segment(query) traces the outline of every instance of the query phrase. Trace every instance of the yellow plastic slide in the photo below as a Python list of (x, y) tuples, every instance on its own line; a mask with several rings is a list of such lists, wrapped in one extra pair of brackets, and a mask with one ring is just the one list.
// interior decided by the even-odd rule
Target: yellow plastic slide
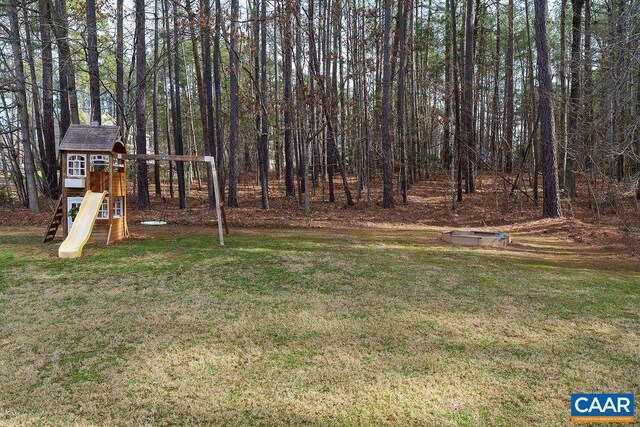
[(81, 256), (83, 247), (87, 242), (92, 232), (93, 227), (104, 198), (108, 194), (107, 190), (101, 193), (95, 193), (88, 190), (85, 195), (71, 229), (67, 237), (61, 245), (58, 252), (60, 258), (76, 258)]

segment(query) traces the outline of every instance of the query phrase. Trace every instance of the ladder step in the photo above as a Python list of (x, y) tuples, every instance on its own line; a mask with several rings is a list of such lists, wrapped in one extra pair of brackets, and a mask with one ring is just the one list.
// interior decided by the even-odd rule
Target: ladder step
[(48, 228), (43, 240), (43, 244), (50, 241), (53, 240), (62, 221), (63, 217), (62, 196), (58, 202), (55, 211)]

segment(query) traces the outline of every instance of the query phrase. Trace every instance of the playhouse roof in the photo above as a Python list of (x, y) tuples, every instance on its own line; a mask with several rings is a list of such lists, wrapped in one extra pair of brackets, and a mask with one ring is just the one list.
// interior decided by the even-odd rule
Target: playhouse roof
[(60, 150), (79, 151), (112, 152), (126, 153), (126, 148), (122, 142), (120, 136), (120, 131), (118, 126), (70, 125), (65, 135), (60, 144)]

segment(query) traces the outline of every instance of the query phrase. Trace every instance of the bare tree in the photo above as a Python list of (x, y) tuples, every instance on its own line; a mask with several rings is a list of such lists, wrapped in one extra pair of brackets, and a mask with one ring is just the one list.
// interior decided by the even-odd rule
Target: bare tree
[(47, 0), (38, 0), (40, 19), (40, 32), (42, 47), (41, 51), (42, 63), (42, 99), (43, 113), (42, 130), (45, 152), (40, 154), (44, 158), (43, 165), (45, 180), (45, 192), (49, 197), (57, 199), (59, 196), (59, 192), (57, 176), (57, 162), (55, 136), (54, 115), (53, 84), (52, 36), (50, 29), (51, 15), (50, 10), (50, 6)]
[(295, 190), (293, 168), (293, 151), (292, 130), (293, 126), (292, 115), (292, 45), (291, 18), (291, 9), (290, 0), (285, 0), (284, 16), (283, 53), (284, 58), (283, 67), (284, 122), (284, 139), (285, 161), (285, 188), (287, 196), (294, 196)]
[(474, 0), (466, 0), (466, 5), (464, 59), (463, 96), (461, 106), (461, 133), (464, 140), (463, 159), (463, 170), (466, 175), (466, 186), (465, 190), (469, 193), (475, 193), (475, 128), (473, 119), (474, 115), (473, 81), (474, 71), (474, 35), (475, 31), (474, 18)]
[[(173, 41), (172, 50), (168, 48), (168, 54), (173, 53), (174, 57), (173, 66), (174, 77), (173, 84), (174, 105), (173, 112), (173, 128), (175, 151), (175, 155), (184, 155), (184, 147), (182, 129), (181, 97), (180, 70), (180, 45), (179, 30), (180, 26), (177, 8), (177, 2), (173, 2)], [(176, 164), (178, 179), (179, 205), (180, 209), (186, 209), (186, 188), (184, 162), (179, 160)]]
[(229, 164), (229, 177), (228, 206), (237, 208), (238, 204), (237, 198), (238, 194), (238, 143), (239, 119), (238, 115), (239, 93), (238, 71), (239, 67), (238, 61), (237, 46), (238, 41), (237, 26), (239, 4), (239, 0), (231, 0), (230, 44), (229, 49), (230, 89), (229, 109), (230, 119), (230, 141)]
[(68, 29), (68, 22), (66, 6), (66, 0), (54, 0), (56, 5), (52, 10), (52, 28), (54, 32), (58, 48), (60, 101), (60, 119), (59, 126), (61, 135), (65, 134), (69, 124), (79, 124), (79, 113), (76, 88), (75, 75), (75, 70), (69, 42)]
[(37, 188), (35, 174), (35, 168), (31, 144), (28, 107), (25, 84), (25, 78), (22, 51), (19, 19), (18, 17), (17, 0), (7, 0), (7, 12), (10, 22), (10, 32), (9, 36), (12, 49), (14, 64), (14, 86), (15, 100), (19, 115), (20, 136), (22, 141), (24, 161), (24, 173), (26, 177), (28, 198), (28, 207), (33, 212), (39, 212)]
[(534, 0), (535, 10), (536, 44), (539, 87), (539, 103), (540, 131), (542, 143), (543, 189), (543, 215), (549, 217), (558, 217), (562, 216), (559, 194), (556, 139), (555, 138), (555, 127), (553, 113), (553, 104), (552, 100), (553, 90), (550, 65), (550, 56), (547, 29), (548, 11), (547, 0)]
[(383, 208), (389, 208), (393, 207), (393, 185), (392, 144), (391, 121), (391, 87), (392, 83), (390, 42), (391, 32), (391, 16), (392, 0), (384, 0), (384, 31), (383, 64), (382, 91), (382, 116), (381, 120), (382, 134), (382, 151), (383, 173)]
[(123, 17), (123, 6), (124, 0), (117, 0), (116, 9), (116, 110), (116, 124), (121, 127), (124, 126), (124, 67), (123, 63), (124, 59)]
[(101, 121), (100, 83), (98, 58), (97, 37), (96, 12), (96, 5), (95, 0), (86, 0), (87, 50), (87, 61), (89, 72), (90, 82), (91, 116), (90, 120), (100, 125)]
[(582, 8), (585, 0), (571, 0), (573, 13), (572, 24), (572, 37), (570, 67), (570, 77), (571, 75), (569, 102), (568, 121), (569, 140), (567, 145), (566, 156), (565, 186), (571, 196), (575, 197), (577, 193), (575, 179), (576, 156), (579, 143), (578, 120), (580, 105), (580, 95), (581, 87), (580, 83), (581, 43), (581, 30)]
[[(136, 38), (136, 104), (135, 108), (136, 122), (136, 149), (138, 154), (147, 154), (146, 140), (147, 136), (146, 129), (146, 51), (145, 24), (145, 0), (136, 0), (135, 4)], [(150, 208), (148, 185), (148, 173), (146, 160), (137, 160), (137, 182), (138, 196), (137, 201), (138, 209), (145, 210)]]
[(505, 171), (510, 174), (513, 169), (513, 139), (514, 117), (514, 75), (513, 71), (514, 65), (514, 4), (513, 0), (509, 0), (507, 12), (508, 16), (507, 22), (507, 48), (505, 60), (505, 108), (506, 112), (504, 132), (503, 132), (505, 143), (504, 152), (505, 150)]
[[(154, 34), (153, 57), (152, 98), (152, 116), (153, 138), (153, 146), (154, 154), (159, 154), (159, 124), (158, 101), (158, 87), (159, 41), (159, 27), (158, 4), (158, 0), (155, 0), (154, 9)], [(159, 161), (155, 160), (154, 163), (154, 187), (156, 196), (160, 197), (162, 194), (161, 190), (160, 171)]]

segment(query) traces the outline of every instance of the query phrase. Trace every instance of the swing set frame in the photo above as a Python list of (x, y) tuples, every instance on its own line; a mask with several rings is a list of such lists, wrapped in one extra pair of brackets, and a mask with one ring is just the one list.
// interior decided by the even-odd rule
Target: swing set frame
[[(209, 163), (212, 167), (214, 190), (215, 204), (218, 227), (219, 246), (224, 246), (223, 217), (219, 188), (216, 164), (214, 156), (170, 155), (141, 154), (117, 154), (117, 158), (122, 160), (149, 161), (149, 160), (156, 161), (194, 162), (202, 162)], [(228, 234), (228, 228), (225, 221), (224, 227), (226, 228)]]

